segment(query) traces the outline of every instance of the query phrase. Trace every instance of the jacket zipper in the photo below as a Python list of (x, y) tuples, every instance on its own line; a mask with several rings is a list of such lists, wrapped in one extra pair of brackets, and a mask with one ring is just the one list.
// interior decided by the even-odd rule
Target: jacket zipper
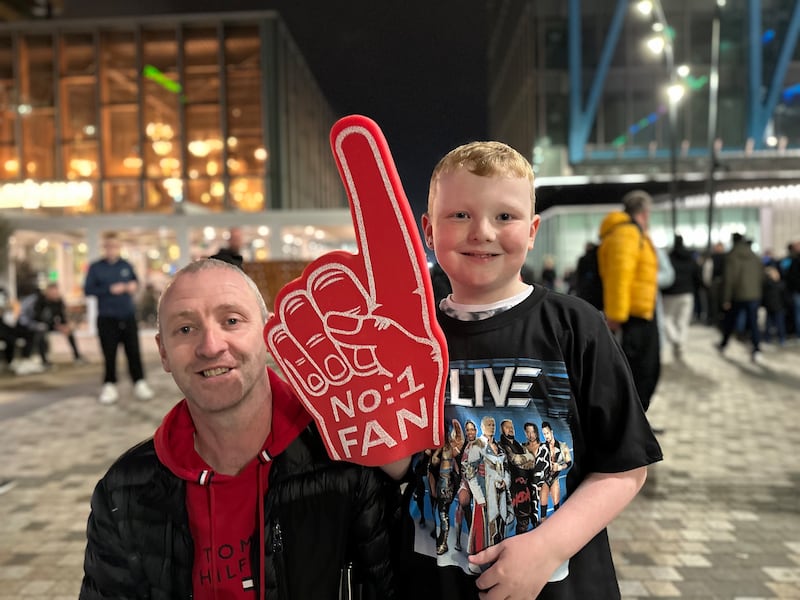
[(272, 549), (275, 559), (275, 568), (278, 592), (279, 597), (284, 600), (289, 600), (288, 584), (285, 569), (285, 565), (283, 551), (283, 546), (282, 533), (279, 521), (274, 518), (272, 528), (273, 537), (272, 542)]

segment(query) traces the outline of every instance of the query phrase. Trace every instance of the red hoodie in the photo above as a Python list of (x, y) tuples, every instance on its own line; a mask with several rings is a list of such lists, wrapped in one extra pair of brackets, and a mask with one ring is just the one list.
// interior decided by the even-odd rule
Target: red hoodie
[[(165, 417), (155, 434), (154, 439), (157, 456), (175, 475), (186, 481), (186, 502), (191, 533), (195, 549), (192, 573), (192, 584), (195, 600), (209, 600), (263, 597), (263, 586), (259, 595), (255, 597), (250, 559), (250, 545), (257, 542), (263, 549), (264, 518), (262, 498), (266, 495), (271, 459), (283, 451), (312, 420), (286, 383), (271, 369), (267, 369), (272, 392), (272, 430), (262, 446), (262, 450), (239, 474), (232, 476), (215, 473), (194, 449), (194, 425), (185, 399), (179, 402)], [(260, 554), (263, 563), (263, 550)]]

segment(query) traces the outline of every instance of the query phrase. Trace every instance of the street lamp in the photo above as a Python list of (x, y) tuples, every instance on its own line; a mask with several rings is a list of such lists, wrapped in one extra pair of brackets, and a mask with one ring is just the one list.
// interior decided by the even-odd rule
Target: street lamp
[(718, 166), (717, 146), (716, 141), (718, 117), (720, 42), (721, 10), (726, 4), (726, 0), (717, 0), (712, 21), (711, 48), (709, 87), (708, 137), (707, 135), (709, 157), (708, 162), (708, 171), (706, 183), (706, 190), (709, 198), (707, 223), (708, 233), (707, 251), (710, 255), (712, 244), (712, 232), (714, 211), (715, 189), (715, 173)]
[(669, 81), (668, 92), (668, 134), (670, 165), (670, 174), (669, 191), (671, 207), (671, 217), (673, 234), (677, 226), (677, 116), (678, 104), (683, 95), (683, 87), (679, 82), (675, 63), (673, 43), (674, 32), (668, 25), (660, 0), (653, 0), (653, 10), (656, 22), (663, 29), (662, 38), (665, 44), (663, 53)]
[(670, 167), (669, 196), (670, 196), (672, 229), (674, 233), (677, 226), (677, 113), (678, 105), (685, 92), (685, 88), (680, 81), (678, 69), (689, 69), (685, 67), (677, 67), (675, 63), (673, 43), (674, 31), (668, 24), (660, 0), (641, 0), (636, 3), (636, 8), (642, 15), (652, 16), (654, 36), (649, 39), (647, 44), (651, 51), (657, 54), (663, 54), (669, 82), (667, 89), (668, 113), (668, 136)]

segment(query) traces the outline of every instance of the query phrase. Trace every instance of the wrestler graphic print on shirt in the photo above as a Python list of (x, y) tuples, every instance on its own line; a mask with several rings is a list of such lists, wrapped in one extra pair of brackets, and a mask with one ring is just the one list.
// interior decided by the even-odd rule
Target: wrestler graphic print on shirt
[[(522, 358), (451, 361), (445, 401), (446, 442), (442, 447), (431, 449), (418, 457), (414, 467), (416, 482), (410, 511), (416, 523), (415, 551), (436, 557), (440, 566), (455, 565), (466, 571), (476, 568), (468, 563), (466, 555), (476, 553), (511, 536), (524, 533), (536, 527), (559, 507), (567, 495), (566, 476), (572, 465), (572, 438), (570, 406), (574, 405), (564, 363)], [(554, 574), (555, 580), (567, 574), (566, 565)]]

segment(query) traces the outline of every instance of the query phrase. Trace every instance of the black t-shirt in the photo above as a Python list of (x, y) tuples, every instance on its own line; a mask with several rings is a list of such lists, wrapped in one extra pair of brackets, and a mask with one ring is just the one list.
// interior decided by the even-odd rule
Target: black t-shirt
[[(661, 460), (661, 450), (646, 419), (626, 361), (599, 312), (581, 299), (546, 290), (537, 285), (529, 297), (514, 307), (481, 321), (460, 321), (438, 311), (437, 316), (447, 338), (450, 364), (445, 401), (445, 418), (448, 440), (463, 434), (453, 485), (453, 502), (436, 502), (436, 483), (426, 477), (427, 497), (423, 504), (410, 499), (408, 509), (415, 526), (413, 596), (439, 600), (478, 598), (474, 575), (469, 572), (467, 553), (532, 529), (571, 495), (579, 484), (592, 472), (611, 473), (628, 471)], [(603, 600), (621, 597), (605, 529), (558, 570), (538, 598), (550, 600), (586, 599)], [(515, 446), (514, 456), (506, 455), (512, 437), (531, 452), (527, 461)], [(498, 443), (505, 432), (505, 444), (488, 445), (490, 435)], [(502, 428), (509, 421), (514, 426), (510, 437)], [(474, 442), (466, 432), (472, 430), (468, 422), (475, 425)], [(444, 540), (441, 514), (447, 514)], [(425, 526), (421, 525), (420, 504), (425, 512)], [(434, 522), (438, 540), (430, 534)]]

